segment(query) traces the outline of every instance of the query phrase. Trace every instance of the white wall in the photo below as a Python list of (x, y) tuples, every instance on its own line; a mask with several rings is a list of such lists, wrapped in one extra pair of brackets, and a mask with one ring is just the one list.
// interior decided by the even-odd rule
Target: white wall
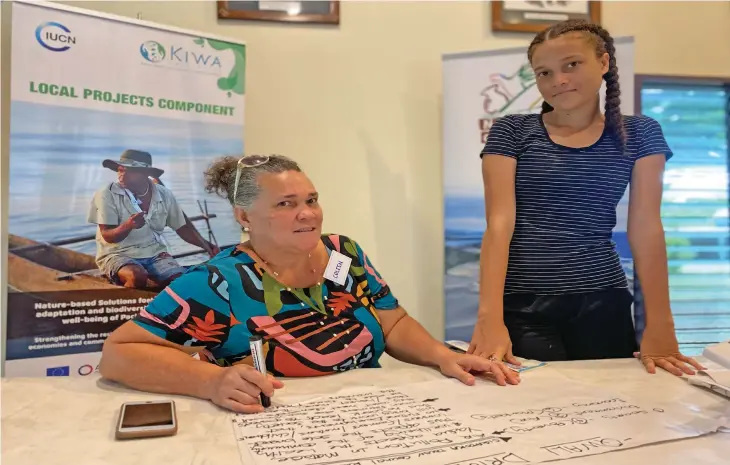
[[(447, 53), (528, 45), (531, 34), (490, 33), (490, 2), (427, 1), (421, 2), (341, 2), (341, 26), (335, 27), (216, 20), (216, 2), (136, 2), (62, 2), (80, 7), (142, 19), (246, 40), (248, 46), (246, 138), (247, 152), (281, 153), (299, 159), (321, 192), (327, 230), (353, 236), (362, 244), (408, 310), (437, 337), (443, 332), (443, 286), (441, 136), (440, 104), (441, 86), (441, 54)], [(616, 36), (634, 36), (636, 41), (636, 73), (714, 76), (730, 76), (730, 7), (727, 2), (609, 2), (603, 2), (603, 24)], [(7, 167), (7, 150), (3, 150), (2, 167)], [(2, 73), (4, 87), (9, 74), (5, 66)], [(473, 154), (474, 169), (479, 169), (479, 157)]]

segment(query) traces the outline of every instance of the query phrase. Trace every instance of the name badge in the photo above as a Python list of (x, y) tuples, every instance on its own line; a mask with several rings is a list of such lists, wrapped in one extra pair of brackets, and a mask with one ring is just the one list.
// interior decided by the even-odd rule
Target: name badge
[(344, 285), (348, 274), (352, 259), (334, 250), (331, 255), (327, 266), (325, 270), (324, 277), (327, 279), (340, 285)]

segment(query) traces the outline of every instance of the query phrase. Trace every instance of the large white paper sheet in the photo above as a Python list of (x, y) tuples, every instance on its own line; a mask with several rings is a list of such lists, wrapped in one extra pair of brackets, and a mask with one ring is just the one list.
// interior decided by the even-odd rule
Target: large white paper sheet
[(532, 378), (528, 386), (497, 387), (488, 382), (469, 387), (452, 380), (435, 381), (401, 386), (397, 388), (350, 391), (297, 404), (277, 406), (262, 414), (233, 416), (233, 425), (243, 456), (259, 465), (291, 463), (311, 465), (362, 465), (407, 462), (423, 465), (498, 465), (512, 463), (537, 463), (603, 453), (659, 442), (696, 436), (716, 431), (723, 426), (730, 426), (730, 403), (727, 411), (695, 412), (691, 406), (641, 402), (558, 376)]

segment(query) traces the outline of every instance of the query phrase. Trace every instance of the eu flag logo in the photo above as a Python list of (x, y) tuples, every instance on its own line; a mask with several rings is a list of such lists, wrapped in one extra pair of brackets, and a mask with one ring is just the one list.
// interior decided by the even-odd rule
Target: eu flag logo
[(68, 366), (64, 366), (62, 367), (47, 368), (46, 370), (46, 376), (70, 376), (70, 367)]

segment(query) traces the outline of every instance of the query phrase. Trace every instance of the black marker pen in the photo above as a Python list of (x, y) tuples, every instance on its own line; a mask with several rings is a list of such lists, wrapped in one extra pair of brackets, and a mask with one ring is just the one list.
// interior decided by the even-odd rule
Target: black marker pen
[[(265, 376), (267, 376), (266, 367), (263, 352), (263, 340), (261, 336), (252, 336), (249, 338), (251, 355), (253, 360), (254, 367)], [(271, 405), (270, 398), (261, 391), (260, 395), (262, 406), (266, 408)]]

